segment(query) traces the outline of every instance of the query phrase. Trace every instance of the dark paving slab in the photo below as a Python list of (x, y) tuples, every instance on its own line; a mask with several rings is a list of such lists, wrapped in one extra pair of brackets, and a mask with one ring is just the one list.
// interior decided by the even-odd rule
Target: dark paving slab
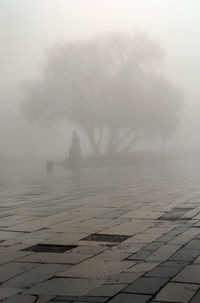
[(90, 291), (102, 285), (103, 281), (104, 280), (90, 278), (92, 279), (71, 278), (56, 278), (54, 277), (42, 283), (36, 285), (30, 289), (26, 291), (28, 293), (42, 296), (42, 295), (63, 296), (78, 297), (85, 296)]
[(200, 235), (198, 235), (194, 238), (196, 239), (200, 239)]
[(134, 282), (129, 286), (123, 290), (123, 292), (128, 293), (148, 294), (152, 294), (152, 295), (159, 291), (159, 289), (165, 285), (169, 280), (168, 278), (160, 278), (152, 277), (142, 277), (140, 278)]
[(173, 261), (186, 261), (191, 262), (197, 258), (200, 254), (200, 250), (196, 250), (181, 248), (183, 249), (181, 249), (171, 256), (168, 260)]
[(54, 264), (41, 264), (41, 265), (17, 276), (7, 281), (2, 284), (3, 287), (24, 288), (29, 288), (33, 286), (49, 279), (53, 276), (58, 272), (65, 268), (68, 268), (68, 265)]
[(115, 276), (115, 277), (108, 279), (109, 280), (105, 283), (116, 285), (114, 284), (123, 284), (127, 285), (138, 279), (141, 275), (141, 273), (135, 272), (124, 272), (120, 274)]
[(23, 251), (27, 251), (40, 252), (60, 253), (64, 253), (66, 251), (71, 250), (77, 247), (78, 246), (72, 245), (59, 245), (43, 244), (39, 244), (23, 249)]
[(104, 284), (99, 287), (98, 287), (87, 293), (87, 296), (90, 297), (112, 297), (116, 295), (117, 294), (128, 285), (128, 283), (126, 284)]
[(146, 303), (150, 300), (151, 296), (142, 295), (136, 294), (122, 294), (124, 293), (120, 294), (115, 297), (108, 302), (111, 303)]
[(191, 209), (185, 208), (178, 208), (176, 209), (175, 209), (164, 215), (159, 218), (161, 220), (167, 220), (171, 221), (180, 220), (182, 216), (192, 209), (191, 207)]
[(84, 241), (93, 241), (110, 242), (121, 242), (126, 240), (131, 237), (130, 236), (122, 235), (103, 234), (92, 234), (82, 239)]
[(184, 249), (199, 250), (200, 250), (200, 240), (198, 239), (194, 240), (193, 240), (186, 244), (184, 248)]
[(36, 297), (32, 296), (25, 295), (21, 294), (14, 296), (7, 299), (1, 302), (8, 303), (35, 303)]
[(178, 261), (167, 261), (162, 263), (158, 266), (165, 267), (178, 267), (183, 268), (190, 264), (190, 262)]
[(56, 302), (71, 301), (88, 302), (104, 302), (108, 301), (109, 297), (102, 297), (98, 296), (100, 297), (94, 296), (56, 296), (55, 298), (51, 300), (53, 302), (58, 301)]
[(180, 267), (163, 267), (159, 266), (154, 269), (150, 271), (146, 274), (145, 275), (145, 276), (150, 277), (165, 277), (170, 278), (174, 277), (177, 273), (181, 271), (183, 269)]
[(131, 260), (142, 261), (144, 260), (152, 254), (152, 251), (149, 251), (142, 249), (138, 252), (133, 254), (126, 258), (126, 260)]
[(181, 225), (175, 228), (171, 231), (167, 233), (160, 237), (161, 238), (156, 239), (156, 242), (167, 243), (172, 240), (177, 236), (181, 234), (189, 228), (189, 225), (185, 224), (180, 223), (182, 224)]
[(163, 244), (164, 243), (157, 242), (153, 242), (147, 245), (142, 249), (143, 251), (147, 250), (148, 251), (152, 251), (152, 252), (160, 248)]
[(199, 289), (189, 302), (190, 303), (199, 303), (200, 301), (200, 291)]

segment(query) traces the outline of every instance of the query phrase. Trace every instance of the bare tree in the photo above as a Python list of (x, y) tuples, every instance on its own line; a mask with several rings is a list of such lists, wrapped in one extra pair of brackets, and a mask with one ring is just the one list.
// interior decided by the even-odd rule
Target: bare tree
[(131, 35), (122, 33), (116, 33), (81, 42), (69, 42), (61, 46), (57, 46), (49, 53), (41, 78), (35, 81), (26, 84), (26, 101), (24, 107), (27, 116), (34, 120), (45, 118), (52, 122), (62, 119), (66, 119), (84, 130), (96, 156), (102, 152), (111, 153), (128, 151), (137, 139), (152, 135), (167, 137), (174, 128), (177, 118), (179, 95), (175, 87), (158, 75), (158, 67), (163, 56), (163, 52), (159, 45), (147, 36), (142, 34)]

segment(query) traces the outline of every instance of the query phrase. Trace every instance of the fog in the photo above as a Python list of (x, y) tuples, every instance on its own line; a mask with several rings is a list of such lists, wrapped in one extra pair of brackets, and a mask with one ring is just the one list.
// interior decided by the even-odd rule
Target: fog
[(130, 302), (200, 302), (200, 135), (200, 84), (200, 0), (0, 0), (0, 65), (1, 69), (0, 90), (0, 302), (47, 302), (107, 302), (111, 303)]
[[(65, 159), (70, 143), (70, 139), (73, 126), (62, 120), (54, 124), (29, 123), (22, 109), (26, 98), (23, 87), (24, 82), (31, 81), (40, 77), (49, 51), (53, 46), (72, 41), (85, 41), (99, 35), (104, 35), (117, 32), (128, 33), (134, 31), (145, 33), (153, 40), (157, 42), (165, 52), (165, 56), (159, 68), (161, 73), (175, 85), (181, 92), (182, 96), (179, 122), (176, 129), (170, 137), (167, 143), (167, 150), (188, 151), (194, 150), (198, 152), (200, 145), (199, 129), (200, 123), (199, 87), (200, 65), (200, 45), (199, 41), (200, 27), (199, 13), (200, 5), (199, 0), (167, 0), (163, 1), (155, 0), (125, 0), (104, 0), (100, 1), (94, 0), (58, 0), (0, 0), (0, 58), (1, 70), (0, 93), (0, 159), (11, 158), (38, 158)], [(160, 144), (157, 140), (145, 142), (139, 142), (132, 148), (139, 150), (160, 150)], [(92, 152), (84, 136), (80, 138), (84, 155)]]

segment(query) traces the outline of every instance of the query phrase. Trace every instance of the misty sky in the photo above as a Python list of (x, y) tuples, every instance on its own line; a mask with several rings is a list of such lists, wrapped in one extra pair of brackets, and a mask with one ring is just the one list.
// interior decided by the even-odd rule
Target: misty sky
[(30, 125), (25, 121), (21, 112), (21, 105), (23, 101), (23, 92), (21, 88), (23, 82), (28, 79), (33, 79), (39, 72), (48, 49), (54, 44), (69, 40), (82, 39), (99, 34), (116, 31), (128, 31), (137, 30), (146, 32), (154, 39), (160, 42), (166, 53), (166, 57), (162, 65), (163, 72), (182, 90), (184, 95), (181, 125), (174, 140), (178, 148), (192, 146), (200, 149), (200, 138), (199, 134), (200, 124), (200, 86), (199, 82), (200, 76), (200, 0), (195, 0), (0, 0), (0, 60), (1, 70), (0, 93), (0, 137), (1, 143), (0, 156), (11, 155), (30, 155), (37, 156), (43, 153), (48, 149), (48, 153), (63, 156), (67, 149), (67, 125), (63, 124), (48, 128), (41, 128), (36, 125)]

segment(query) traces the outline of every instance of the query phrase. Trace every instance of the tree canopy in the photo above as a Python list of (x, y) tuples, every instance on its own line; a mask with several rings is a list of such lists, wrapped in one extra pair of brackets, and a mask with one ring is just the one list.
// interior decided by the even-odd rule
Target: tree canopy
[(51, 51), (48, 56), (40, 78), (25, 84), (26, 100), (24, 106), (26, 116), (33, 120), (47, 119), (52, 122), (64, 119), (83, 129), (89, 140), (95, 154), (103, 152), (111, 153), (129, 150), (135, 141), (141, 138), (156, 136), (166, 138), (174, 131), (177, 121), (177, 116), (179, 109), (180, 94), (178, 89), (160, 73), (159, 68), (160, 62), (163, 58), (163, 51), (158, 43), (150, 39), (147, 35), (139, 34), (114, 33), (86, 41), (72, 42), (67, 42), (61, 46), (55, 46)]

